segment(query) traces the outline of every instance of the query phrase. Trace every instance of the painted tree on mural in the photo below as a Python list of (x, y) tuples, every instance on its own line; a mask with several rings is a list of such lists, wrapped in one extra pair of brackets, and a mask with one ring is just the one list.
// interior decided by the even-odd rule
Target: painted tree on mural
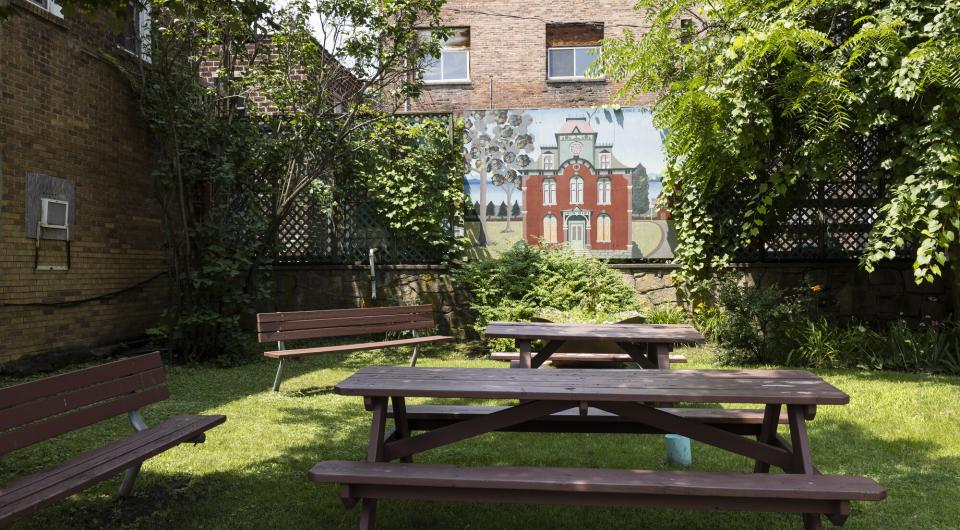
[[(504, 110), (498, 111), (477, 111), (470, 114), (465, 124), (465, 155), (468, 166), (478, 174), (480, 183), (480, 204), (487, 203), (487, 189), (488, 181), (504, 190), (507, 205), (513, 203), (513, 192), (522, 186), (521, 170), (533, 163), (530, 154), (535, 149), (533, 136), (527, 132), (533, 120), (528, 112), (515, 113)], [(482, 230), (486, 234), (486, 212), (479, 211)], [(511, 216), (507, 216), (507, 220), (504, 232), (511, 232)]]

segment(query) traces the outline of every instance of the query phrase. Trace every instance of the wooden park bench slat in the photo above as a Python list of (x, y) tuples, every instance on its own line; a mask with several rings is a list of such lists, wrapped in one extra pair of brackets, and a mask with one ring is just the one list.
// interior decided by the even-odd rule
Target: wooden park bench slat
[(106, 480), (122, 470), (127, 470), (120, 491), (121, 496), (129, 494), (142, 462), (176, 445), (186, 442), (202, 442), (206, 431), (226, 421), (223, 415), (195, 416), (184, 415), (175, 417), (152, 428), (146, 426), (139, 412), (140, 407), (169, 398), (159, 352), (148, 354), (6, 388), (0, 390), (0, 453), (7, 453), (104, 420), (124, 413), (128, 414), (136, 432), (128, 437), (85, 453), (55, 467), (17, 480), (0, 488), (0, 526), (71, 495), (93, 484)]
[(415, 338), (401, 339), (373, 342), (345, 344), (311, 348), (306, 348), (290, 350), (278, 350), (265, 352), (264, 355), (271, 358), (297, 358), (317, 354), (338, 353), (342, 353), (375, 349), (390, 347), (399, 347), (448, 341), (452, 339), (447, 336), (425, 336)]
[(625, 493), (641, 495), (676, 495), (722, 497), (747, 497), (759, 499), (794, 499), (839, 501), (850, 500), (877, 501), (885, 498), (885, 489), (873, 479), (857, 476), (703, 472), (547, 467), (503, 466), (474, 467), (437, 464), (341, 461), (326, 461), (316, 464), (308, 473), (314, 482), (407, 487), (428, 487), (527, 490), (608, 493)]
[[(628, 421), (614, 414), (589, 406), (586, 415), (582, 415), (578, 407), (551, 414), (549, 417), (502, 429), (506, 431), (531, 432), (581, 432), (662, 433), (663, 431), (635, 422)], [(746, 435), (759, 435), (765, 412), (761, 409), (678, 408), (661, 408), (666, 412), (688, 419), (719, 427), (730, 432)], [(454, 423), (501, 411), (509, 408), (504, 406), (438, 405), (414, 405), (405, 407), (410, 430), (432, 430)], [(778, 421), (782, 424), (787, 424), (787, 413), (782, 412)], [(392, 407), (388, 409), (388, 417), (393, 417)]]
[[(628, 353), (574, 353), (558, 352), (551, 355), (549, 361), (552, 362), (634, 362)], [(494, 352), (489, 355), (492, 360), (503, 361), (518, 361), (520, 358), (520, 352)], [(671, 354), (669, 358), (670, 364), (680, 364), (689, 362), (685, 356), (678, 354)]]
[[(340, 496), (345, 505), (351, 506), (361, 499), (366, 503), (381, 499), (588, 505), (595, 506), (669, 507), (694, 509), (802, 513), (806, 517), (822, 514), (841, 524), (849, 514), (849, 502), (853, 500), (870, 501), (882, 500), (886, 495), (884, 488), (869, 478), (853, 476), (629, 470), (611, 469), (537, 467), (467, 467), (439, 464), (327, 461), (316, 464), (307, 474), (316, 483), (341, 483)], [(372, 518), (361, 517), (361, 528), (373, 528)]]
[[(432, 328), (435, 324), (432, 304), (423, 305), (269, 313), (257, 314), (258, 338), (260, 342), (278, 341), (278, 349), (263, 353), (268, 358), (279, 359), (278, 367), (273, 387), (278, 392), (282, 375), (284, 359), (291, 358), (297, 359), (313, 355), (342, 353), (394, 347), (414, 346), (410, 364), (415, 367), (419, 345), (452, 340), (449, 336), (434, 335), (419, 337), (416, 331)], [(412, 338), (335, 345), (330, 346), (287, 349), (284, 343), (288, 340), (357, 336), (398, 331), (411, 331)]]

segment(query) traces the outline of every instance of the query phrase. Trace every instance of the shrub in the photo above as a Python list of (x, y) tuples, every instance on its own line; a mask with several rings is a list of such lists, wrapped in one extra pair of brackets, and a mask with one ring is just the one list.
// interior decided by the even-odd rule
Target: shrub
[(473, 330), (481, 334), (488, 322), (496, 320), (527, 321), (534, 317), (570, 313), (586, 321), (611, 321), (623, 312), (638, 311), (641, 307), (634, 290), (623, 279), (620, 273), (598, 259), (579, 255), (564, 249), (518, 245), (495, 258), (468, 263), (456, 275), (457, 285), (468, 295), (468, 302), (476, 319)]
[(719, 307), (725, 316), (710, 315), (710, 322), (715, 328), (712, 333), (719, 346), (718, 360), (722, 364), (767, 364), (782, 363), (787, 360), (791, 345), (789, 331), (794, 324), (809, 317), (814, 306), (812, 292), (808, 289), (787, 290), (776, 286), (765, 287), (740, 285), (732, 281), (725, 281), (719, 285), (716, 296)]

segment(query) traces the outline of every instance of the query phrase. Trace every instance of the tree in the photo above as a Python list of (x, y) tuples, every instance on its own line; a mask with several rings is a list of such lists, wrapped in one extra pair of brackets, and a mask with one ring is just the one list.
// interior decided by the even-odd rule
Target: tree
[[(162, 207), (172, 283), (171, 302), (160, 331), (178, 360), (228, 359), (242, 353), (247, 342), (239, 321), (267, 291), (262, 273), (277, 249), (279, 233), (291, 212), (309, 193), (330, 203), (357, 160), (383, 148), (376, 125), (391, 117), (406, 98), (416, 95), (422, 85), (419, 64), (439, 51), (441, 0), (341, 0), (336, 2), (295, 0), (278, 9), (268, 0), (201, 1), (197, 0), (156, 0), (151, 3), (151, 66), (132, 74), (155, 145), (157, 190)], [(419, 27), (436, 29), (430, 39), (422, 39)], [(385, 142), (398, 150), (404, 142)]]
[(500, 218), (507, 218), (509, 223), (509, 209), (506, 202), (502, 201), (497, 211), (497, 216)]
[[(467, 165), (480, 176), (480, 204), (485, 203), (488, 180), (505, 190), (507, 204), (512, 203), (512, 193), (522, 185), (522, 177), (520, 171), (533, 163), (529, 154), (535, 150), (534, 137), (526, 132), (533, 119), (528, 112), (516, 113), (503, 110), (496, 111), (475, 111), (466, 119), (466, 136), (465, 154)], [(512, 232), (509, 215), (503, 232)], [(486, 232), (486, 216), (481, 212), (481, 226)]]
[(511, 211), (511, 217), (516, 218), (520, 218), (521, 214), (522, 216), (522, 211), (520, 206), (518, 202), (514, 201)]
[[(640, 37), (626, 30), (621, 37), (605, 41), (597, 65), (611, 78), (625, 82), (621, 96), (644, 92), (662, 93), (654, 107), (656, 125), (667, 132), (665, 142), (668, 164), (664, 185), (678, 233), (677, 259), (684, 267), (679, 277), (695, 290), (707, 287), (702, 281), (730, 261), (730, 245), (747, 244), (779, 219), (790, 203), (805, 195), (813, 183), (839, 178), (853, 161), (864, 138), (880, 143), (882, 159), (870, 176), (886, 195), (861, 256), (861, 265), (868, 271), (903, 248), (915, 244), (915, 278), (918, 283), (936, 279), (950, 260), (957, 267), (960, 214), (960, 37), (960, 1), (956, 0), (782, 0), (771, 2), (728, 0), (704, 3), (693, 0), (643, 0), (635, 6), (644, 13), (650, 29)], [(742, 218), (732, 223), (719, 214), (732, 189), (739, 193), (744, 206)], [(681, 16), (695, 20), (694, 38), (676, 22)]]
[(488, 202), (488, 203), (485, 211), (486, 217), (494, 217), (496, 214), (496, 208), (493, 202), (492, 201)]

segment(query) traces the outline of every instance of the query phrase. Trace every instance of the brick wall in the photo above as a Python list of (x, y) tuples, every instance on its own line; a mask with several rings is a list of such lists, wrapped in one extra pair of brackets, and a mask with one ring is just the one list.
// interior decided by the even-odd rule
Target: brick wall
[[(22, 0), (12, 0), (15, 16), (0, 22), (0, 363), (99, 348), (143, 335), (146, 328), (156, 325), (165, 295), (161, 224), (151, 176), (151, 153), (135, 97), (121, 71), (101, 55), (106, 52), (122, 63), (132, 64), (133, 58), (117, 48), (114, 34), (91, 22), (58, 18)], [(26, 173), (37, 173), (74, 181), (76, 196), (70, 267), (67, 271), (38, 271), (34, 269), (35, 241), (25, 235)], [(66, 266), (66, 243), (43, 240), (40, 249), (41, 264)], [(50, 305), (102, 296), (106, 298), (68, 305)]]
[[(410, 105), (410, 111), (457, 111), (492, 108), (576, 108), (610, 104), (620, 84), (606, 81), (586, 81), (566, 82), (548, 81), (546, 52), (547, 22), (556, 23), (603, 22), (605, 37), (620, 36), (626, 27), (637, 33), (643, 17), (632, 9), (634, 2), (621, 0), (566, 0), (543, 2), (508, 0), (494, 2), (488, 1), (448, 0), (441, 14), (448, 27), (470, 27), (470, 83), (426, 86), (421, 97)], [(653, 95), (645, 95), (622, 104), (647, 105), (653, 101)]]

